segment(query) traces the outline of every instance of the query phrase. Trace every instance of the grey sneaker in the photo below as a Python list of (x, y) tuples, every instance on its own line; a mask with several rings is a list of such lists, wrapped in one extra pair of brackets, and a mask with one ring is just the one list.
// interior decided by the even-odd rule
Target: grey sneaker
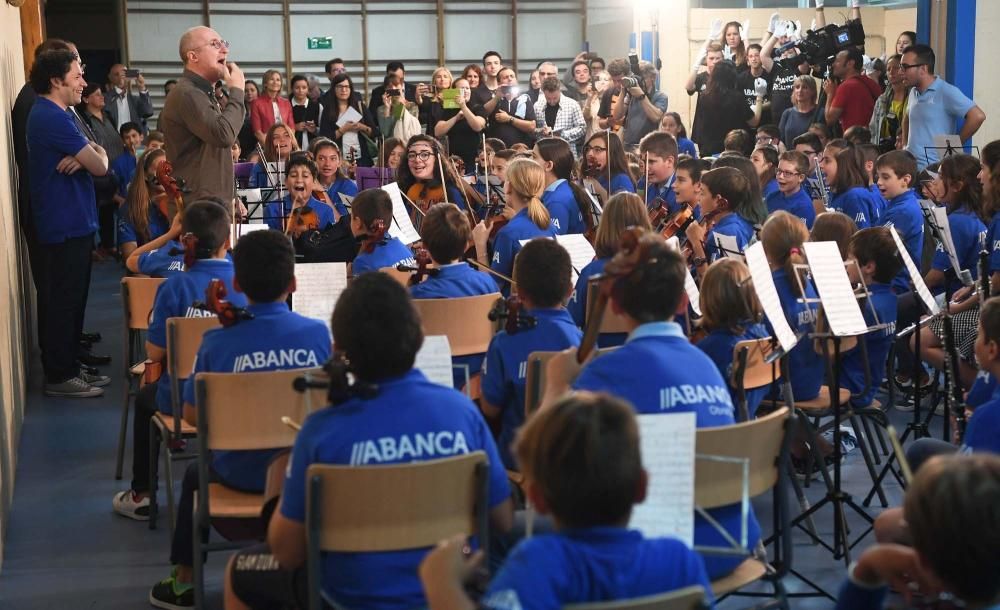
[(46, 383), (44, 390), (44, 394), (48, 396), (74, 398), (83, 398), (98, 397), (103, 395), (104, 391), (100, 388), (92, 386), (79, 377), (74, 377), (60, 383)]
[(82, 380), (89, 385), (98, 388), (105, 387), (111, 383), (111, 378), (108, 376), (96, 374), (90, 374), (82, 370), (81, 371), (78, 376)]

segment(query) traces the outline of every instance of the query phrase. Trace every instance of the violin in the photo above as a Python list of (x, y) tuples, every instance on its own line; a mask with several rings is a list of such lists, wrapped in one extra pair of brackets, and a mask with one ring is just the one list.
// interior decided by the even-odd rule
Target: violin
[(287, 223), (286, 234), (297, 238), (307, 231), (320, 230), (320, 220), (318, 214), (312, 207), (306, 206), (293, 209)]
[(529, 315), (523, 312), (523, 303), (517, 295), (513, 295), (505, 299), (501, 299), (493, 309), (489, 312), (488, 317), (490, 321), (504, 321), (504, 328), (508, 335), (513, 335), (522, 330), (527, 330), (533, 328), (537, 325), (537, 318)]
[(243, 320), (254, 320), (254, 314), (244, 308), (238, 307), (225, 300), (228, 292), (222, 279), (212, 279), (206, 290), (206, 304), (199, 304), (199, 308), (215, 313), (223, 327), (229, 327)]
[(396, 266), (397, 271), (406, 272), (413, 272), (408, 281), (408, 286), (415, 286), (421, 282), (427, 277), (435, 277), (440, 273), (440, 269), (430, 267), (433, 263), (430, 253), (424, 248), (418, 248), (414, 254), (414, 258), (417, 263), (417, 267), (400, 264)]
[(368, 253), (372, 253), (377, 245), (384, 241), (387, 228), (385, 221), (381, 219), (376, 219), (369, 228), (367, 234), (363, 240), (361, 246), (361, 252)]
[[(720, 214), (726, 211), (721, 208), (717, 208), (706, 214), (699, 220), (695, 222), (704, 227), (706, 239), (708, 234), (712, 229)], [(682, 254), (691, 265), (694, 255), (690, 240), (683, 245)], [(684, 226), (684, 231), (692, 223), (688, 221)], [(703, 251), (706, 249), (706, 243), (702, 242)]]
[(154, 201), (158, 209), (168, 222), (172, 222), (175, 214), (183, 211), (184, 204), (182, 192), (183, 188), (182, 182), (173, 177), (173, 168), (170, 162), (165, 159), (156, 167), (155, 180), (163, 189), (164, 193), (157, 196)]
[(597, 284), (597, 298), (589, 317), (583, 337), (577, 351), (577, 361), (582, 364), (589, 358), (596, 346), (600, 332), (600, 328), (609, 300), (615, 292), (620, 292), (619, 285), (639, 267), (645, 264), (653, 257), (653, 252), (664, 245), (661, 237), (638, 227), (631, 227), (622, 233), (619, 250), (607, 264), (602, 274), (593, 277), (590, 281)]
[(406, 192), (407, 197), (425, 214), (431, 206), (446, 201), (444, 185), (432, 185), (428, 183), (416, 182)]
[[(654, 224), (654, 228), (666, 239), (683, 234), (691, 223), (697, 221), (694, 217), (694, 208), (688, 204), (682, 204), (682, 207), (673, 215), (664, 222), (662, 226), (658, 228)], [(666, 207), (661, 203), (663, 211), (666, 212)]]

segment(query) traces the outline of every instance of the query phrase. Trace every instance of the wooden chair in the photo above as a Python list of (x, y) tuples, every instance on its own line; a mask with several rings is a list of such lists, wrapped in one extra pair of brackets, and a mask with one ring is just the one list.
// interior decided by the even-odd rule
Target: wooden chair
[[(530, 417), (539, 407), (543, 396), (545, 385), (545, 370), (548, 360), (558, 353), (554, 351), (539, 351), (528, 354), (525, 390), (525, 411), (526, 417)], [(595, 358), (615, 350), (620, 346), (615, 346), (596, 350)]]
[(730, 384), (737, 390), (737, 411), (739, 415), (738, 421), (749, 421), (750, 417), (746, 392), (770, 385), (781, 378), (778, 362), (769, 362), (768, 358), (775, 352), (776, 347), (772, 336), (763, 338), (743, 340), (734, 345)]
[(464, 455), (429, 461), (387, 465), (363, 466), (312, 464), (307, 471), (307, 506), (306, 510), (308, 594), (310, 610), (320, 610), (321, 588), (321, 552), (378, 552), (429, 547), (443, 539), (459, 534), (476, 535), (488, 557), (488, 462), (485, 452), (477, 451)]
[[(485, 353), (496, 330), (495, 323), (489, 319), (489, 314), (501, 297), (498, 292), (485, 295), (468, 297), (433, 299), (414, 299), (413, 303), (421, 317), (424, 335), (447, 335), (453, 357)], [(478, 387), (474, 380), (474, 375), (467, 379), (467, 385)], [(469, 394), (474, 399), (479, 397)]]
[[(712, 583), (713, 594), (718, 598), (728, 595), (763, 577), (771, 582), (775, 595), (784, 606), (786, 594), (780, 580), (791, 565), (791, 540), (788, 530), (788, 517), (781, 478), (787, 474), (786, 466), (790, 409), (784, 407), (768, 415), (752, 421), (728, 426), (698, 429), (696, 434), (695, 503), (699, 509), (707, 510), (742, 502), (745, 484), (748, 499), (769, 491), (773, 492), (776, 528), (781, 534), (775, 548), (779, 571), (751, 555), (730, 574)], [(748, 461), (748, 481), (744, 481), (744, 464), (711, 459), (714, 457), (734, 458)], [(711, 553), (713, 549), (699, 549), (704, 553)]]
[[(290, 448), (294, 443), (296, 432), (281, 421), (282, 415), (300, 423), (309, 413), (310, 395), (297, 392), (293, 389), (293, 382), (306, 371), (300, 369), (247, 373), (199, 373), (195, 379), (197, 423), (199, 486), (194, 506), (194, 576), (196, 607), (203, 608), (204, 584), (203, 573), (205, 554), (212, 551), (239, 548), (239, 542), (209, 542), (210, 527), (213, 519), (259, 519), (264, 505), (274, 493), (274, 484), (260, 494), (242, 492), (210, 481), (209, 467), (212, 451), (240, 451)], [(313, 373), (319, 369), (307, 369)]]
[(626, 600), (565, 605), (564, 610), (700, 610), (710, 608), (705, 599), (705, 592), (703, 587), (695, 585), (665, 593)]
[(139, 382), (145, 370), (144, 362), (140, 360), (140, 354), (144, 353), (143, 332), (148, 330), (150, 316), (158, 287), (166, 280), (162, 278), (133, 277), (124, 277), (121, 281), (121, 293), (123, 312), (123, 355), (122, 359), (123, 373), (125, 379), (122, 411), (121, 415), (115, 474), (116, 481), (122, 478), (125, 447), (131, 399), (137, 394)]
[(379, 268), (379, 272), (387, 274), (401, 284), (405, 288), (409, 289), (409, 283), (410, 279), (413, 274), (409, 271), (400, 271), (394, 266), (390, 267)]
[[(615, 314), (609, 304), (604, 313), (601, 323), (600, 330), (600, 334), (623, 333), (629, 333), (625, 320), (622, 316)], [(592, 282), (588, 282), (587, 289), (587, 304), (586, 319), (589, 320), (592, 311), (597, 302), (596, 289), (596, 285)]]
[[(196, 429), (183, 421), (182, 413), (183, 403), (182, 391), (184, 382), (193, 369), (195, 358), (205, 332), (220, 325), (218, 318), (214, 315), (210, 317), (184, 318), (176, 317), (166, 320), (167, 345), (166, 350), (166, 369), (170, 377), (172, 415), (157, 412), (150, 421), (150, 492), (149, 529), (155, 529), (158, 513), (157, 490), (158, 482), (157, 461), (153, 452), (158, 442), (165, 469), (165, 487), (167, 492), (169, 525), (172, 533), (174, 521), (175, 502), (174, 498), (172, 460), (176, 458), (172, 447), (174, 443), (196, 435)], [(190, 453), (184, 458), (194, 458)]]

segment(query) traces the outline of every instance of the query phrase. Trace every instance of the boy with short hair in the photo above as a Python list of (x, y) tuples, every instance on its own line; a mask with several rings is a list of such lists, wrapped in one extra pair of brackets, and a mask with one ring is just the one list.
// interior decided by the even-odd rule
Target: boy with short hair
[[(378, 221), (382, 222), (387, 232), (391, 225), (393, 208), (389, 194), (381, 189), (368, 189), (363, 191), (354, 199), (351, 210), (351, 229), (354, 236), (360, 238), (373, 235), (377, 228)], [(375, 243), (371, 252), (360, 251), (352, 263), (352, 273), (355, 278), (364, 273), (402, 264), (410, 266), (416, 265), (412, 253), (409, 248), (397, 238), (391, 236), (386, 232), (381, 239)]]
[(889, 350), (894, 340), (897, 315), (897, 299), (890, 284), (904, 265), (889, 230), (884, 227), (874, 227), (860, 230), (851, 237), (848, 247), (849, 260), (857, 261), (857, 269), (853, 265), (848, 267), (852, 285), (864, 281), (871, 296), (871, 302), (861, 305), (867, 325), (871, 326), (877, 323), (871, 309), (877, 314), (877, 322), (886, 327), (867, 333), (864, 337), (867, 353), (869, 384), (865, 383), (865, 359), (860, 349), (855, 349), (845, 355), (841, 366), (843, 386), (852, 392), (851, 404), (857, 407), (866, 407), (870, 405), (884, 377)]
[[(226, 608), (266, 608), (295, 606), (305, 609), (306, 501), (306, 471), (311, 464), (335, 464), (357, 466), (407, 463), (445, 458), (482, 450), (488, 457), (490, 533), (508, 531), (513, 517), (509, 485), (490, 430), (472, 402), (458, 391), (432, 383), (412, 365), (423, 340), (419, 317), (402, 285), (386, 274), (370, 273), (355, 278), (342, 293), (333, 312), (332, 327), (335, 345), (348, 364), (355, 383), (366, 387), (366, 391), (351, 390), (335, 407), (316, 410), (304, 421), (293, 448), (279, 508), (271, 517), (267, 544), (239, 551), (229, 563), (226, 581)], [(397, 609), (426, 607), (416, 569), (429, 548), (398, 551), (358, 553), (323, 553), (320, 582), (325, 593), (343, 607)]]
[(184, 272), (169, 277), (157, 290), (146, 340), (147, 370), (153, 367), (162, 367), (162, 373), (157, 381), (144, 386), (136, 396), (133, 432), (133, 477), (130, 489), (115, 494), (112, 507), (118, 514), (137, 520), (148, 520), (150, 483), (148, 479), (151, 448), (149, 444), (149, 421), (157, 411), (178, 417), (182, 414), (172, 412), (170, 380), (166, 367), (166, 321), (172, 317), (212, 317), (216, 314), (194, 306), (205, 301), (207, 287), (214, 278), (224, 281), (231, 302), (237, 306), (246, 306), (246, 300), (242, 293), (235, 292), (232, 287), (234, 272), (232, 264), (226, 257), (231, 220), (227, 209), (213, 201), (197, 201), (184, 208), (181, 235), (194, 241), (195, 263)]
[[(316, 368), (327, 362), (331, 352), (331, 340), (325, 324), (290, 311), (286, 299), (295, 289), (295, 254), (289, 239), (278, 232), (259, 231), (244, 235), (233, 250), (234, 278), (232, 284), (235, 292), (245, 294), (249, 303), (247, 310), (253, 317), (230, 326), (209, 330), (204, 334), (192, 372), (183, 387), (184, 419), (194, 426), (197, 422), (194, 376), (202, 372), (249, 373), (294, 368)], [(193, 607), (192, 569), (193, 555), (193, 497), (199, 483), (197, 464), (191, 463), (184, 476), (171, 548), (170, 562), (175, 566), (172, 576), (154, 585), (150, 593), (151, 604), (162, 608)], [(210, 467), (212, 481), (244, 492), (263, 493), (268, 464), (280, 449), (243, 451), (214, 451)]]
[(267, 203), (264, 214), (265, 221), (272, 230), (291, 232), (286, 226), (294, 210), (307, 207), (315, 212), (319, 221), (319, 230), (323, 230), (336, 222), (340, 216), (348, 212), (341, 202), (333, 202), (337, 209), (326, 203), (318, 200), (312, 195), (317, 183), (318, 170), (316, 164), (304, 154), (293, 155), (286, 165), (286, 185), (288, 193), (281, 201)]
[(522, 316), (534, 320), (512, 334), (502, 329), (491, 341), (483, 368), (481, 409), (489, 420), (501, 419), (498, 442), (501, 458), (508, 469), (517, 470), (511, 447), (515, 435), (525, 420), (525, 392), (528, 355), (536, 351), (556, 351), (579, 345), (582, 333), (563, 304), (573, 288), (569, 253), (553, 239), (534, 239), (526, 244), (515, 259), (514, 277), (523, 309)]
[[(640, 532), (627, 529), (633, 506), (645, 499), (648, 475), (642, 468), (637, 421), (629, 405), (604, 393), (578, 392), (533, 415), (517, 435), (516, 451), (531, 504), (539, 514), (551, 514), (556, 530), (521, 541), (507, 558), (482, 599), (481, 607), (508, 610), (524, 608), (563, 608), (573, 604), (630, 599), (697, 585), (704, 587), (706, 600), (711, 603), (711, 588), (701, 558), (674, 538), (644, 538)], [(430, 610), (471, 609), (477, 607), (464, 591), (463, 577), (472, 574), (477, 558), (462, 559), (464, 540), (456, 537), (443, 542), (422, 561), (420, 572)]]
[[(923, 248), (924, 232), (924, 218), (915, 193), (911, 187), (917, 170), (915, 158), (908, 151), (891, 151), (880, 156), (876, 161), (874, 166), (877, 183), (881, 195), (887, 203), (881, 216), (881, 227), (895, 227), (901, 238), (911, 259), (919, 265)], [(909, 290), (909, 276), (905, 269), (899, 272), (892, 282), (892, 286), (898, 295)]]
[(505, 174), (507, 165), (518, 153), (511, 149), (497, 151), (492, 155), (492, 159), (490, 171), (491, 176), (495, 176), (500, 179), (501, 184), (506, 181)]
[(164, 148), (165, 144), (165, 135), (160, 131), (154, 130), (150, 130), (147, 135), (145, 141), (145, 146), (146, 150), (151, 150)]
[(118, 179), (118, 191), (113, 197), (116, 208), (125, 203), (129, 184), (134, 176), (137, 166), (137, 156), (142, 144), (142, 137), (141, 128), (137, 123), (129, 121), (121, 125), (119, 132), (124, 145), (124, 151), (111, 162), (111, 168)]
[[(651, 209), (658, 198), (665, 203), (671, 215), (675, 213), (680, 209), (673, 187), (678, 151), (677, 142), (673, 136), (664, 132), (652, 132), (641, 138), (639, 150), (640, 157), (646, 164), (646, 174), (639, 182), (637, 189), (646, 192), (646, 206)], [(649, 185), (645, 186), (648, 179)]]
[(766, 201), (769, 214), (779, 210), (784, 210), (802, 219), (806, 226), (811, 230), (816, 215), (812, 200), (802, 187), (808, 176), (809, 161), (805, 154), (797, 151), (786, 151), (780, 155), (776, 175), (779, 190), (767, 196)]

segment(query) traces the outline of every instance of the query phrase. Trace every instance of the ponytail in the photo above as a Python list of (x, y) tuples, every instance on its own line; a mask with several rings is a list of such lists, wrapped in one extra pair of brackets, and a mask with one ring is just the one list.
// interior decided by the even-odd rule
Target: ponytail
[(549, 212), (542, 202), (540, 198), (545, 186), (545, 173), (541, 166), (533, 160), (524, 158), (518, 158), (511, 161), (506, 168), (506, 180), (513, 193), (517, 195), (526, 202), (527, 215), (539, 229), (544, 230), (549, 228), (551, 220)]
[(527, 208), (527, 214), (529, 218), (539, 229), (544, 230), (549, 228), (551, 221), (550, 213), (541, 200), (537, 197), (533, 197), (528, 201)]
[(804, 253), (803, 244), (809, 236), (805, 223), (797, 217), (785, 211), (776, 211), (765, 222), (761, 231), (761, 239), (767, 258), (771, 264), (781, 266), (788, 277), (792, 290), (798, 298), (803, 296), (799, 282), (793, 280), (795, 272), (795, 265), (806, 264)]

